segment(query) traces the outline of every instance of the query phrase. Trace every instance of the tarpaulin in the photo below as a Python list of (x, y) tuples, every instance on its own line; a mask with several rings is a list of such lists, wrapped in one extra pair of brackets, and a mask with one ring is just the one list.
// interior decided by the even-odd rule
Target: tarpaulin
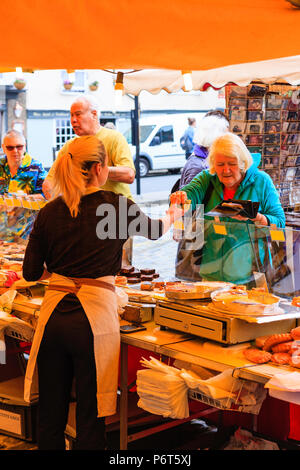
[(178, 70), (207, 70), (234, 64), (246, 63), (298, 55), (300, 51), (300, 37), (299, 33), (300, 11), (285, 0), (192, 0), (152, 1), (128, 0), (15, 0), (2, 0), (0, 4), (1, 30), (2, 41), (0, 66), (4, 68), (15, 67), (38, 69), (133, 69), (160, 68)]

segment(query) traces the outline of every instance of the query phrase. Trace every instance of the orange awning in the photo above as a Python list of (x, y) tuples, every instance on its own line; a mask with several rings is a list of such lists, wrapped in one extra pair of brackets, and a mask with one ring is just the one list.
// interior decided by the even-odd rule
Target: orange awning
[(159, 0), (85, 0), (1, 0), (0, 5), (2, 45), (1, 50), (0, 66), (6, 70), (17, 66), (30, 69), (142, 69), (153, 68), (177, 70), (204, 70), (239, 64), (299, 55), (300, 51), (300, 11), (285, 0), (174, 0), (166, 2)]

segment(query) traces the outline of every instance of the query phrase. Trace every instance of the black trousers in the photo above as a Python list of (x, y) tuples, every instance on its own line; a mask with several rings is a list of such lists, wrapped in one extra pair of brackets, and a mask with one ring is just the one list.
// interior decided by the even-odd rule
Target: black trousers
[(61, 308), (63, 300), (53, 312), (48, 321), (40, 347), (38, 355), (39, 393), (38, 420), (38, 444), (39, 450), (61, 450), (65, 449), (64, 431), (67, 423), (70, 398), (72, 384), (75, 377), (76, 401), (76, 440), (75, 449), (96, 450), (101, 450), (106, 448), (105, 429), (105, 418), (97, 418), (96, 379), (96, 369), (94, 357), (93, 336), (89, 322), (77, 298), (77, 306), (67, 309)]

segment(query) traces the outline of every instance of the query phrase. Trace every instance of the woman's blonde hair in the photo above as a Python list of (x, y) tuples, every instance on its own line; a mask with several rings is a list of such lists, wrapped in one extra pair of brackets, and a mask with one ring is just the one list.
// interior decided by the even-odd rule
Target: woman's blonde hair
[(72, 217), (76, 217), (78, 214), (81, 197), (85, 194), (86, 188), (91, 178), (91, 169), (94, 163), (100, 163), (102, 167), (105, 166), (106, 158), (106, 153), (103, 143), (95, 136), (85, 136), (76, 138), (67, 145), (64, 152), (58, 160), (55, 167), (53, 188), (54, 192), (54, 197), (62, 196), (70, 211)]
[(221, 154), (232, 158), (236, 158), (239, 167), (242, 173), (244, 173), (249, 169), (253, 162), (252, 156), (244, 143), (241, 138), (234, 134), (229, 132), (215, 139), (210, 148), (208, 156), (209, 170), (211, 174), (215, 174), (215, 169), (214, 165), (215, 159), (216, 154)]

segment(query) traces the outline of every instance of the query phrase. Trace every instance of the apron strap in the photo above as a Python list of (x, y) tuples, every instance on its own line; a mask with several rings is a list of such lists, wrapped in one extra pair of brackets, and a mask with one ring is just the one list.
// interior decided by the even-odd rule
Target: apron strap
[(66, 286), (54, 284), (49, 284), (48, 289), (51, 290), (61, 291), (71, 293), (77, 294), (82, 285), (88, 285), (105, 288), (112, 291), (113, 292), (115, 292), (115, 286), (107, 282), (95, 279), (87, 278), (75, 278), (69, 277), (68, 279), (72, 280), (74, 282), (75, 286), (76, 287), (70, 286)]

